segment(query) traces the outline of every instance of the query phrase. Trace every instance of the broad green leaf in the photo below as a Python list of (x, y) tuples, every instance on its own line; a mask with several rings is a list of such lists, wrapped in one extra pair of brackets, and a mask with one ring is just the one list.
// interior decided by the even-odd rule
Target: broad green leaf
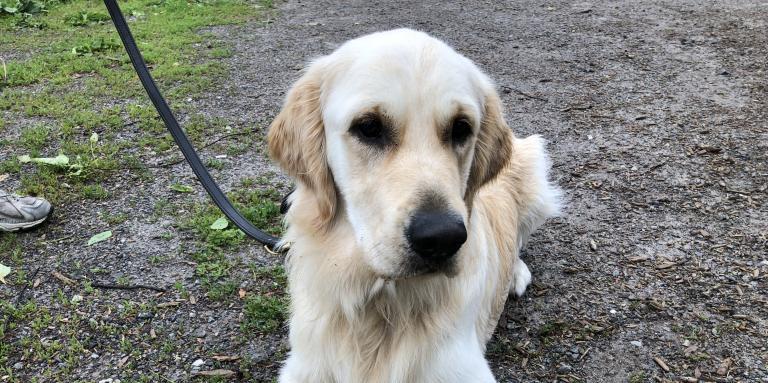
[(93, 236), (88, 240), (87, 245), (90, 246), (96, 243), (101, 242), (111, 237), (112, 237), (112, 231), (106, 231), (97, 234)]
[(99, 137), (98, 133), (95, 132), (90, 136), (89, 141), (92, 143), (97, 143), (99, 139)]
[(194, 190), (191, 186), (175, 183), (170, 186), (170, 189), (178, 192), (185, 193), (190, 193)]
[(10, 267), (0, 264), (0, 282), (5, 283), (7, 283), (4, 278), (8, 275), (9, 275), (11, 271)]
[(227, 218), (223, 216), (219, 218), (212, 224), (211, 223), (210, 229), (215, 230), (222, 230), (226, 228), (227, 228), (228, 224)]

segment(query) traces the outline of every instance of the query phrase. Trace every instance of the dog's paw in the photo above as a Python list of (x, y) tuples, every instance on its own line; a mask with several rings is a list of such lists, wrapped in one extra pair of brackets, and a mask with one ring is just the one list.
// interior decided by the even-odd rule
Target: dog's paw
[(512, 283), (510, 287), (510, 294), (514, 293), (518, 297), (522, 296), (527, 288), (530, 284), (532, 280), (532, 276), (530, 271), (527, 266), (522, 260), (523, 259), (518, 259), (515, 265), (513, 272), (513, 278)]

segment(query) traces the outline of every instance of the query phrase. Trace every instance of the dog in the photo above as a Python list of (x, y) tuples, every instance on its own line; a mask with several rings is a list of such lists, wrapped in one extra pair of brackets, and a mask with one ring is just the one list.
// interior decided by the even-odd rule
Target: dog
[(331, 54), (314, 60), (288, 92), (284, 105), (268, 130), (268, 146), (272, 159), (297, 182), (295, 190), (287, 197), (286, 230), (281, 243), (291, 245), (285, 260), (290, 296), (290, 353), (280, 373), (280, 383), (331, 382), (496, 382), (483, 353), (510, 292), (521, 296), (532, 279), (530, 271), (517, 254), (533, 230), (559, 211), (559, 190), (548, 181), (549, 162), (541, 137), (516, 138), (505, 122), (500, 99), (491, 80), (477, 66), (444, 43), (424, 33), (406, 28), (366, 35), (345, 43)]

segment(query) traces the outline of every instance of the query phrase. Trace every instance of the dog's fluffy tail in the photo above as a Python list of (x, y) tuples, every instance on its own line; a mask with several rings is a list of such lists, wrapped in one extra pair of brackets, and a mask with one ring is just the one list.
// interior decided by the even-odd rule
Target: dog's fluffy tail
[(518, 233), (519, 245), (522, 248), (528, 239), (531, 233), (544, 223), (546, 219), (559, 216), (562, 208), (562, 191), (549, 180), (550, 160), (545, 148), (545, 141), (540, 135), (533, 135), (523, 139), (515, 139), (513, 155), (517, 157), (514, 163), (518, 168), (513, 170), (516, 174), (518, 180), (526, 185), (522, 188), (524, 195), (521, 195), (526, 201), (520, 205), (519, 229)]

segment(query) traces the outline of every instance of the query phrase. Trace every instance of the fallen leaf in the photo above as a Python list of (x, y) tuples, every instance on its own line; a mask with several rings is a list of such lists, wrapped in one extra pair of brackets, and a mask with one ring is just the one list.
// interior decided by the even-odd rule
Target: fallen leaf
[(245, 290), (241, 288), (240, 290), (239, 288), (238, 294), (240, 299), (243, 299), (246, 295), (246, 290)]
[(226, 361), (232, 361), (239, 360), (240, 358), (240, 356), (234, 356), (218, 355), (214, 355), (212, 358), (217, 361), (223, 362)]
[(225, 229), (228, 225), (228, 221), (227, 221), (226, 217), (222, 216), (215, 221), (210, 225), (210, 229), (215, 230), (221, 230)]
[(0, 264), (0, 282), (5, 283), (3, 284), (7, 283), (4, 278), (8, 275), (9, 275), (11, 271), (10, 267)]
[(27, 155), (17, 157), (20, 162), (24, 163), (33, 162), (51, 165), (56, 166), (69, 166), (69, 159), (65, 154), (60, 154), (55, 157), (48, 157), (32, 158)]
[(92, 143), (97, 143), (99, 138), (99, 137), (98, 133), (95, 132), (90, 136), (89, 141)]
[(170, 189), (177, 192), (184, 193), (190, 193), (194, 190), (191, 186), (175, 183), (170, 186)]
[(669, 366), (668, 366), (662, 358), (658, 357), (653, 357), (653, 360), (658, 364), (660, 368), (666, 372), (669, 372), (670, 370)]
[(96, 243), (101, 242), (108, 239), (108, 238), (112, 237), (112, 231), (108, 230), (97, 234), (93, 236), (88, 240), (87, 245), (90, 246)]

